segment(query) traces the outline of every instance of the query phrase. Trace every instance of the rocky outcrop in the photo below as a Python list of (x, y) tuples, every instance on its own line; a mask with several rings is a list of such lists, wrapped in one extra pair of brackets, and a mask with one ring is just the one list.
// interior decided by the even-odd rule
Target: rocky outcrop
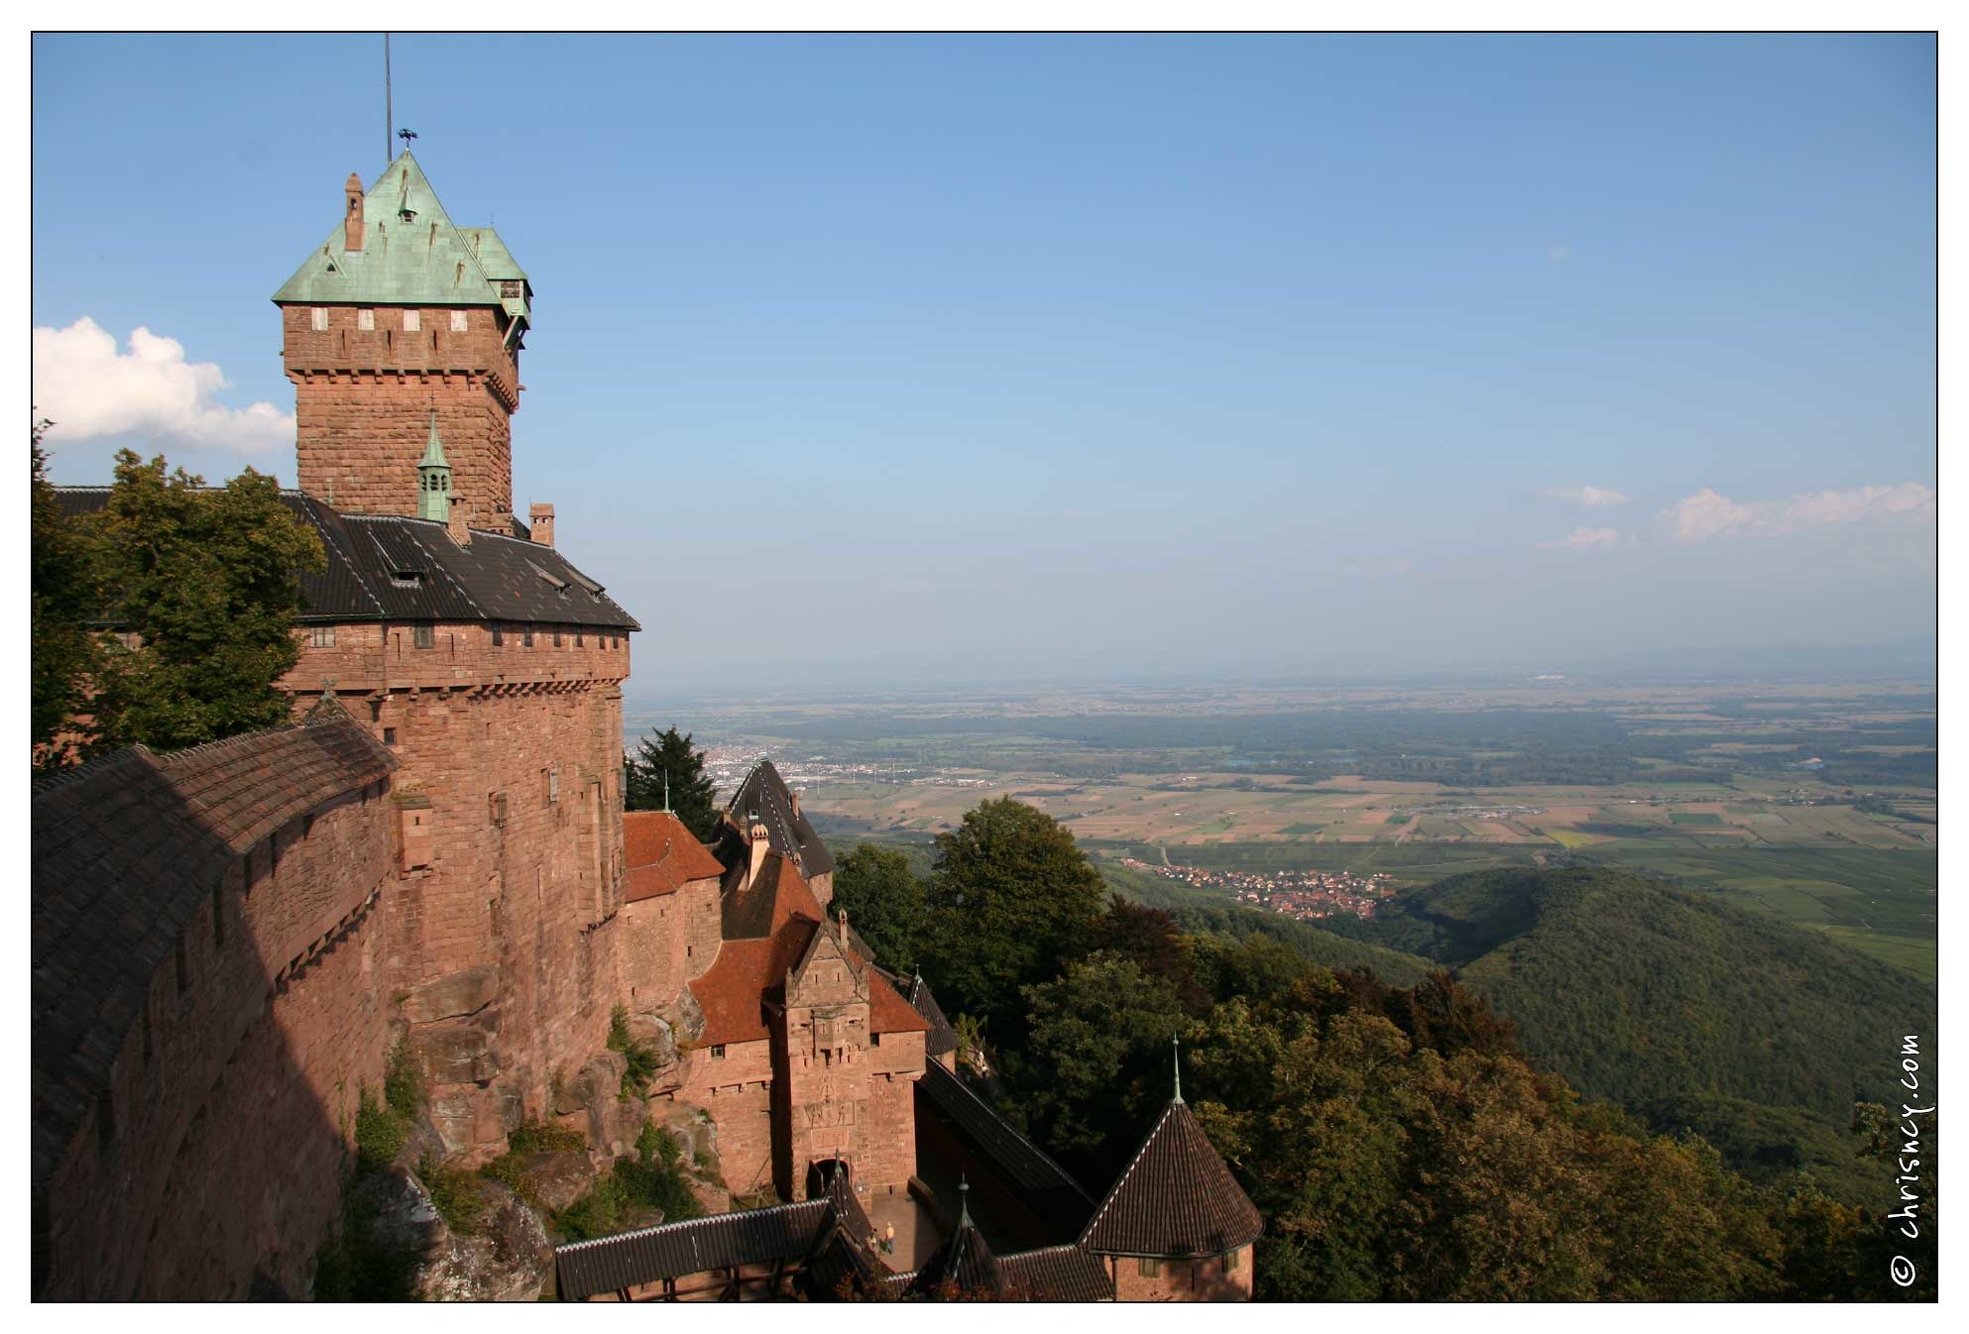
[(414, 1025), (476, 1015), (498, 999), (501, 973), (497, 965), (483, 965), (453, 973), (414, 989), (404, 999), (402, 1005), (403, 1019)]
[(480, 1162), (501, 1152), (507, 1136), (524, 1122), (524, 1104), (518, 1089), (506, 1087), (480, 1087), (468, 1085), (440, 1086), (429, 1098), (428, 1117), (443, 1139), (447, 1155), (464, 1155), (469, 1161)]
[(532, 1301), (538, 1298), (553, 1268), (552, 1244), (540, 1216), (501, 1184), (484, 1181), (481, 1185), (485, 1206), (476, 1232), (465, 1236), (446, 1229), (440, 1243), (427, 1252), (413, 1279), (416, 1294), (427, 1300), (464, 1301)]
[(499, 1020), (497, 1007), (488, 1006), (473, 1015), (447, 1018), (411, 1027), (406, 1038), (409, 1050), (432, 1084), (486, 1083), (498, 1076), (503, 1066), (497, 1047)]
[(598, 1054), (585, 1062), (574, 1075), (560, 1082), (553, 1092), (553, 1113), (558, 1116), (572, 1115), (594, 1107), (600, 1102), (619, 1098), (627, 1060), (621, 1055), (612, 1051)]
[(552, 1269), (552, 1245), (541, 1216), (501, 1184), (484, 1180), (474, 1182), (482, 1206), (471, 1231), (460, 1233), (447, 1225), (420, 1176), (399, 1164), (366, 1175), (354, 1184), (359, 1206), (373, 1215), (368, 1227), (368, 1244), (375, 1252), (404, 1259), (411, 1293), (426, 1300), (531, 1301), (539, 1296)]
[(517, 1164), (517, 1178), (521, 1193), (534, 1204), (552, 1213), (558, 1213), (572, 1206), (593, 1187), (597, 1171), (587, 1152), (577, 1151), (540, 1151), (521, 1156)]

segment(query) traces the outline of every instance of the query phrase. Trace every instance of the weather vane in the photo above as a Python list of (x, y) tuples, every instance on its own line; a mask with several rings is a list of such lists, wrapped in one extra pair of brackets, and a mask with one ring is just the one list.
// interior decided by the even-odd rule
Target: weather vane
[(408, 151), (411, 141), (419, 137), (416, 132), (406, 129), (399, 129), (396, 136), (405, 142), (405, 151)]

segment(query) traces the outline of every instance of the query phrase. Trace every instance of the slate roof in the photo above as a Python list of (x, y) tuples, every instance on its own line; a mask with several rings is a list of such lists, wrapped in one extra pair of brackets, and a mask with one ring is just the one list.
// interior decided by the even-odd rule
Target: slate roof
[(525, 298), (510, 305), (501, 295), (500, 279), (517, 279), (527, 294), (525, 275), (490, 227), (459, 228), (453, 225), (416, 159), (407, 151), (400, 155), (365, 193), (363, 249), (348, 251), (344, 221), (338, 216), (332, 232), (271, 298), (277, 304), (448, 306), (499, 306), (523, 321), (530, 319)]
[(836, 1295), (843, 1282), (864, 1293), (879, 1288), (892, 1298), (934, 1298), (951, 1277), (962, 1291), (1018, 1300), (1101, 1301), (1113, 1299), (1113, 1290), (1100, 1260), (1074, 1246), (1064, 1244), (997, 1258), (965, 1212), (955, 1230), (920, 1271), (893, 1275), (865, 1246), (870, 1224), (844, 1173), (830, 1177), (825, 1194), (805, 1201), (654, 1226), (612, 1236), (561, 1245), (555, 1249), (557, 1293), (562, 1300), (577, 1300), (720, 1269), (785, 1261), (802, 1264), (801, 1282), (809, 1295), (824, 1300)]
[(155, 971), (172, 957), (178, 933), (198, 910), (231, 863), (288, 821), (389, 774), (398, 762), (328, 696), (300, 723), (160, 756), (138, 745), (37, 784), (31, 802), (33, 1187), (40, 1189), (84, 1119), (133, 1023)]
[[(633, 631), (642, 628), (630, 615), (555, 549), (498, 531), (473, 529), (469, 547), (455, 545), (443, 523), (394, 515), (345, 515), (303, 491), (283, 490), (281, 502), (320, 536), (327, 562), (322, 572), (302, 575), (304, 606), (300, 623), (487, 621)], [(57, 497), (65, 518), (97, 513), (106, 507), (111, 487), (57, 487)]]
[(932, 1109), (956, 1128), (1004, 1184), (1020, 1196), (1035, 1213), (1059, 1230), (1054, 1235), (1077, 1236), (1096, 1202), (1066, 1171), (1018, 1132), (954, 1074), (935, 1061), (926, 1061), (924, 1073), (915, 1083), (916, 1097), (928, 1099)]
[(803, 813), (796, 812), (792, 794), (770, 760), (762, 760), (747, 776), (728, 803), (727, 842), (742, 841), (742, 831), (755, 813), (768, 829), (770, 846), (776, 851), (793, 858), (801, 875), (810, 879), (834, 870), (834, 859)]
[(624, 879), (626, 901), (637, 901), (673, 893), (692, 880), (717, 879), (724, 870), (709, 850), (696, 840), (674, 813), (659, 811), (630, 811), (623, 814), (626, 869)]
[(1233, 1177), (1180, 1096), (1169, 1103), (1133, 1159), (1097, 1209), (1080, 1238), (1081, 1246), (1095, 1253), (1173, 1259), (1204, 1258), (1235, 1250), (1252, 1242), (1263, 1232), (1262, 1217)]
[(926, 1054), (931, 1057), (958, 1050), (959, 1042), (956, 1032), (942, 1011), (926, 982), (919, 972), (910, 981), (906, 995), (907, 1002), (930, 1024), (926, 1041)]
[(824, 1196), (805, 1201), (658, 1225), (616, 1235), (561, 1245), (555, 1249), (557, 1292), (562, 1299), (580, 1300), (598, 1294), (717, 1269), (808, 1256), (820, 1244), (833, 1219), (834, 1205)]
[[(946, 1285), (953, 1285), (959, 1292), (1003, 1294), (1006, 1286), (1005, 1278), (999, 1261), (969, 1215), (967, 1206), (960, 1203), (960, 1214), (956, 1227), (939, 1245), (916, 1274), (912, 1291), (932, 1296), (941, 1294)], [(966, 1188), (959, 1185), (961, 1202)]]

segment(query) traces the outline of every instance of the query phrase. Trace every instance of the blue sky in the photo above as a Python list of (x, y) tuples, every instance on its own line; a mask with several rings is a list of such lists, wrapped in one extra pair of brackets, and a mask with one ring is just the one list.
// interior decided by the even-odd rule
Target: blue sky
[[(1928, 37), (396, 37), (394, 111), (455, 222), (496, 224), (537, 291), (515, 439), (516, 503), (554, 501), (562, 547), (640, 616), (638, 691), (1209, 673), (1278, 676), (1561, 664), (1648, 648), (1866, 643), (1934, 632), (1935, 78)], [(58, 481), (104, 481), (117, 444), (161, 451), (217, 479), (248, 463), (294, 479), (273, 291), (337, 221), (343, 177), (384, 165), (380, 37), (40, 37), (34, 42), (34, 312), (38, 377), (131, 403), (75, 405), (52, 437)], [(176, 341), (132, 355), (134, 329)], [(177, 357), (226, 381), (198, 385)]]

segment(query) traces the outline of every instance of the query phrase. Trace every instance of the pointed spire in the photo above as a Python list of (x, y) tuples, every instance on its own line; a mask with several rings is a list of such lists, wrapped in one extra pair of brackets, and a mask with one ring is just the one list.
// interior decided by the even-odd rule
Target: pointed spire
[(435, 408), (431, 408), (426, 451), (420, 461), (420, 466), (449, 466), (443, 451), (437, 424), (437, 416)]
[(956, 1227), (960, 1230), (967, 1227), (973, 1226), (968, 1213), (968, 1193), (969, 1189), (967, 1178), (964, 1174), (960, 1174), (960, 1182), (958, 1187), (960, 1207), (960, 1216)]
[(451, 483), (451, 468), (444, 454), (438, 430), (436, 410), (432, 408), (427, 446), (418, 466), (418, 518), (448, 523), (450, 515)]
[(1183, 1099), (1180, 1081), (1180, 1044), (1178, 1036), (1172, 1035), (1172, 1060), (1174, 1068), (1174, 1091), (1173, 1102), (1179, 1104), (1183, 1103)]

